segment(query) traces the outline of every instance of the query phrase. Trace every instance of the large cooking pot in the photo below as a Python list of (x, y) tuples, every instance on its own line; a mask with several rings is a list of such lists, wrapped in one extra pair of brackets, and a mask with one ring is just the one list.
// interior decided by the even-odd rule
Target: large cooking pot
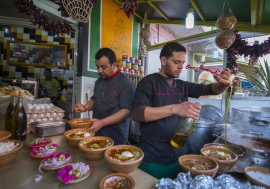
[(215, 140), (215, 137), (213, 136), (216, 126), (215, 127), (216, 123), (214, 121), (201, 118), (198, 120), (197, 120), (193, 131), (189, 137), (187, 141), (187, 143), (189, 151), (188, 153), (196, 154), (200, 154), (200, 150), (203, 146), (204, 144), (211, 143)]
[[(226, 139), (229, 143), (242, 146), (246, 151), (246, 155), (249, 156), (250, 159), (253, 164), (256, 164), (261, 166), (265, 165), (269, 166), (270, 164), (270, 140), (268, 139), (255, 136), (247, 134), (231, 133), (229, 134), (227, 134)], [(223, 136), (222, 136), (223, 138), (225, 137)]]
[(242, 126), (245, 128), (245, 134), (250, 134), (255, 135), (259, 137), (270, 139), (270, 108), (268, 107), (245, 106), (244, 106), (240, 106), (242, 107), (233, 107), (232, 109), (233, 117), (232, 121), (235, 125)]

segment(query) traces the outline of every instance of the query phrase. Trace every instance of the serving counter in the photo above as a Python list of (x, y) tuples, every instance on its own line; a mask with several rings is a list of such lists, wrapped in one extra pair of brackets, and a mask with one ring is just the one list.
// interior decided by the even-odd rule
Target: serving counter
[[(57, 143), (59, 146), (58, 151), (70, 153), (74, 162), (80, 162), (82, 161), (89, 165), (92, 169), (91, 175), (85, 180), (81, 182), (73, 184), (68, 184), (66, 185), (59, 181), (56, 177), (57, 170), (53, 171), (47, 171), (43, 170), (43, 174), (38, 171), (39, 165), (42, 159), (36, 159), (30, 156), (31, 149), (25, 145), (25, 142), (35, 138), (34, 134), (27, 134), (27, 140), (25, 141), (23, 146), (15, 160), (8, 165), (0, 169), (0, 188), (3, 189), (50, 189), (63, 188), (67, 189), (71, 188), (90, 189), (98, 189), (100, 180), (105, 176), (113, 172), (109, 167), (107, 163), (104, 159), (101, 161), (96, 163), (90, 162), (84, 158), (80, 150), (71, 148), (66, 142), (62, 135), (57, 135), (49, 137), (48, 138), (52, 139), (53, 143)], [(137, 169), (129, 174), (135, 181), (135, 189), (155, 189), (155, 184), (157, 179), (139, 169)], [(42, 175), (42, 180), (36, 183), (34, 180), (36, 175)], [(0, 130), (4, 130), (4, 124), (2, 120), (0, 122)]]

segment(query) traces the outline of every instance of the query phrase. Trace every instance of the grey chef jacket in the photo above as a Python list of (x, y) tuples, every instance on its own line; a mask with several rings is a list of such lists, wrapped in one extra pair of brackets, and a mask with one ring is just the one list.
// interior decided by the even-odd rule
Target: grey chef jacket
[[(95, 83), (94, 95), (90, 98), (94, 100), (93, 114), (93, 118), (102, 119), (107, 117), (121, 110), (121, 109), (125, 109), (132, 110), (132, 103), (135, 93), (135, 86), (132, 80), (120, 72), (117, 72), (113, 77), (108, 79), (104, 79), (100, 77)], [(95, 134), (97, 135), (106, 136), (114, 140), (114, 145), (122, 144), (126, 144), (128, 140), (129, 129), (130, 123), (130, 118), (127, 119), (119, 123), (103, 127)]]
[[(176, 104), (186, 101), (188, 101), (188, 97), (192, 97), (197, 98), (199, 97), (204, 86), (203, 84), (197, 84), (184, 81), (177, 79), (173, 80), (172, 86), (169, 85), (165, 78), (158, 73), (154, 73), (147, 76), (142, 79), (138, 84), (135, 97), (134, 99), (133, 108), (137, 108), (141, 106), (154, 107), (159, 107), (167, 105)], [(176, 130), (181, 117), (177, 115), (172, 115), (155, 121), (145, 122), (140, 122), (140, 126), (141, 136), (139, 145), (144, 153), (144, 159), (143, 161), (151, 163), (171, 163), (176, 162), (178, 158), (182, 155), (188, 152), (187, 144), (180, 150), (175, 148), (170, 144), (170, 140), (173, 136)]]

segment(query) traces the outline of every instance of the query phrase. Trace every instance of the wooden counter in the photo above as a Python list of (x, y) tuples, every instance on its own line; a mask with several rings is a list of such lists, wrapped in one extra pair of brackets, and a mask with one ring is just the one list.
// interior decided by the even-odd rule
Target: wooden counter
[[(36, 159), (30, 156), (31, 149), (25, 145), (25, 142), (35, 138), (34, 134), (29, 134), (26, 141), (24, 141), (24, 146), (23, 146), (15, 160), (8, 165), (0, 169), (0, 189), (54, 189), (59, 188), (72, 189), (76, 188), (81, 189), (98, 189), (99, 183), (104, 176), (113, 172), (108, 166), (107, 162), (104, 160), (96, 163), (90, 162), (83, 157), (80, 150), (71, 148), (66, 142), (62, 135), (58, 135), (49, 137), (53, 142), (59, 145), (58, 151), (70, 153), (74, 162), (80, 162), (82, 161), (89, 165), (92, 169), (92, 174), (85, 180), (81, 182), (74, 184), (68, 184), (66, 185), (60, 182), (56, 177), (57, 170), (53, 171), (45, 171), (44, 169), (42, 174), (38, 170), (39, 165), (42, 159)], [(155, 184), (157, 179), (139, 169), (137, 169), (129, 174), (135, 181), (135, 189), (155, 189)], [(43, 177), (41, 181), (37, 183), (34, 181), (35, 175), (42, 175)], [(3, 121), (1, 119), (0, 124), (0, 130), (4, 129)]]

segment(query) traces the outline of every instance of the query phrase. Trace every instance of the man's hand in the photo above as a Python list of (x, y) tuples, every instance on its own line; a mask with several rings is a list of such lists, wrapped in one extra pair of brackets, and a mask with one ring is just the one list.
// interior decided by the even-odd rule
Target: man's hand
[(85, 112), (86, 110), (86, 106), (82, 104), (78, 103), (74, 105), (73, 110), (76, 112)]
[(201, 106), (199, 104), (195, 103), (187, 102), (182, 102), (184, 103), (176, 104), (173, 108), (173, 113), (179, 115), (179, 116), (188, 117), (198, 120), (196, 119), (199, 119), (200, 112), (201, 110)]
[(90, 128), (92, 130), (96, 132), (100, 130), (104, 125), (102, 121), (102, 120), (94, 118), (93, 118), (89, 120), (93, 122)]
[(218, 83), (228, 87), (229, 86), (233, 83), (230, 82), (238, 82), (236, 81), (230, 81), (230, 76), (231, 76), (230, 74), (231, 72), (229, 68), (226, 68), (226, 69), (222, 71), (219, 75), (214, 75), (214, 77)]

